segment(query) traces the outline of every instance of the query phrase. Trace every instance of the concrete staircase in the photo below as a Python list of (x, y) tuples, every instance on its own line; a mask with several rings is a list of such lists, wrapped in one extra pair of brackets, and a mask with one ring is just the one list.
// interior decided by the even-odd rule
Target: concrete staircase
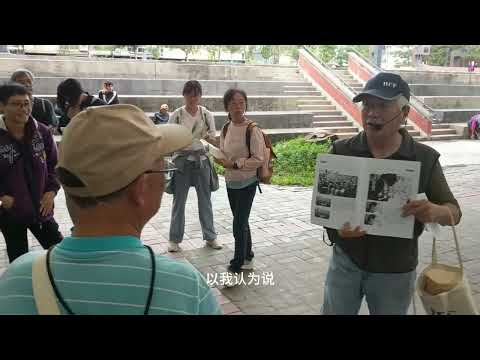
[[(464, 138), (456, 133), (458, 132), (448, 124), (432, 124), (432, 135), (430, 139), (426, 138), (427, 137), (421, 135), (420, 131), (417, 130), (410, 120), (407, 121), (407, 129), (412, 137), (417, 140), (451, 140)], [(347, 68), (337, 68), (335, 72), (339, 78), (340, 78), (356, 92), (360, 92), (363, 88), (363, 84), (354, 78)]]
[[(300, 111), (307, 111), (312, 113), (311, 131), (317, 131), (322, 130), (334, 133), (340, 138), (348, 138), (357, 134), (359, 130), (356, 126), (354, 126), (352, 121), (348, 121), (346, 116), (320, 91), (310, 84), (309, 86), (293, 87), (295, 86), (284, 86), (284, 94), (290, 94), (301, 95), (302, 97), (297, 100), (297, 109)], [(301, 129), (303, 134), (306, 129)]]

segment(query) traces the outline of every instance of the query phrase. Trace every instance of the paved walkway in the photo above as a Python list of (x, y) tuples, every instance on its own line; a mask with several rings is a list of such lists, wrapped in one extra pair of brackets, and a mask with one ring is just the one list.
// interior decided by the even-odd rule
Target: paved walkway
[[(310, 223), (311, 188), (270, 186), (262, 185), (263, 194), (257, 193), (250, 219), (255, 256), (255, 272), (245, 272), (244, 279), (247, 284), (228, 289), (218, 286), (215, 291), (226, 314), (319, 314), (323, 296), (323, 285), (328, 265), (331, 249), (322, 242), (323, 229)], [(187, 208), (185, 239), (182, 244), (184, 251), (177, 254), (166, 253), (172, 200), (172, 196), (165, 193), (160, 211), (147, 225), (143, 233), (144, 242), (153, 247), (154, 251), (188, 261), (203, 273), (206, 278), (214, 279), (214, 275), (224, 273), (233, 253), (232, 218), (224, 185), (221, 178), (221, 189), (213, 194), (213, 207), (218, 240), (224, 244), (224, 249), (218, 251), (203, 247), (195, 189), (190, 190)], [(480, 231), (480, 190), (477, 191), (480, 178), (480, 142), (456, 141), (452, 142), (431, 142), (427, 143), (442, 152), (442, 164), (452, 190), (462, 206), (463, 218), (458, 230), (466, 269), (478, 304), (480, 304), (480, 247), (475, 242)], [(439, 257), (455, 264), (456, 260), (451, 231), (444, 228), (439, 243)], [(56, 198), (56, 218), (64, 234), (69, 234), (71, 222), (66, 211), (63, 191)], [(425, 232), (420, 239), (420, 262), (419, 271), (428, 264), (431, 250), (431, 235)], [(3, 238), (0, 242), (0, 274), (8, 263)], [(38, 243), (30, 236), (31, 248), (40, 249)], [(264, 284), (273, 273), (273, 285)], [(368, 314), (365, 304), (361, 310), (361, 314)], [(417, 309), (420, 314), (420, 304), (417, 298)]]

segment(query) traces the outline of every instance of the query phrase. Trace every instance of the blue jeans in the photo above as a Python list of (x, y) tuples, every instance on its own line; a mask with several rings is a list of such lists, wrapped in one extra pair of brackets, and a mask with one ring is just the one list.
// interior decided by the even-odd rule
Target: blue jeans
[[(197, 195), (199, 217), (204, 241), (210, 241), (215, 240), (217, 236), (214, 225), (211, 199), (210, 178), (210, 172), (209, 159), (202, 160), (203, 166), (201, 169), (195, 161), (184, 160), (184, 164), (181, 171), (180, 169), (175, 173), (173, 201), (171, 220), (169, 235), (169, 241), (176, 243), (182, 242), (184, 236), (185, 224), (185, 210), (189, 188), (194, 185)], [(189, 208), (189, 216), (192, 216)]]
[[(326, 278), (322, 314), (327, 315), (358, 315), (364, 295), (371, 315), (406, 315), (414, 292), (416, 274), (415, 270), (405, 273), (373, 273), (361, 270), (338, 245), (333, 245), (333, 252)], [(359, 239), (351, 239), (356, 242)]]

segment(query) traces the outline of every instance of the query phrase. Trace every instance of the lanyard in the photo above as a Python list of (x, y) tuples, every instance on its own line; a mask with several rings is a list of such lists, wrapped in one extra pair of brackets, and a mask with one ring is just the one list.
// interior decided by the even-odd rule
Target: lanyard
[[(67, 304), (61, 295), (55, 283), (51, 269), (50, 264), (50, 258), (51, 252), (54, 246), (49, 248), (47, 255), (47, 270), (48, 276), (52, 286), (54, 292), (57, 298), (62, 305), (66, 310), (69, 315), (75, 315), (71, 309)], [(153, 290), (155, 282), (156, 266), (155, 257), (152, 249), (148, 245), (143, 245), (149, 250), (151, 261), (151, 265), (152, 269), (151, 276), (150, 286), (144, 313), (144, 315), (148, 315), (150, 308), (151, 302), (153, 295)]]

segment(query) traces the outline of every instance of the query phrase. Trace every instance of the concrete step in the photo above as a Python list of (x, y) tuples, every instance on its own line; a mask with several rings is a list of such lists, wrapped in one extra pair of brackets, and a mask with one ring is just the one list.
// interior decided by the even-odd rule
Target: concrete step
[(456, 135), (451, 134), (447, 135), (433, 135), (433, 133), (430, 140), (453, 140), (462, 139), (464, 138), (460, 135)]
[(337, 135), (339, 139), (347, 139), (357, 135), (359, 133), (355, 132), (344, 132), (346, 133), (340, 132), (342, 133), (336, 133), (336, 135)]
[(317, 90), (313, 91), (292, 90), (284, 90), (283, 93), (287, 95), (322, 95), (322, 92)]
[(447, 128), (440, 129), (436, 128), (438, 129), (432, 129), (432, 135), (450, 135), (448, 134), (456, 135), (457, 133), (455, 129)]
[(321, 110), (319, 111), (331, 110), (335, 110), (338, 108), (334, 105), (326, 105), (308, 104), (304, 105), (302, 104), (298, 104), (297, 107), (301, 110), (314, 111)]
[(324, 96), (320, 96), (318, 97), (322, 99), (320, 100), (297, 100), (297, 106), (303, 106), (308, 105), (317, 106), (321, 105), (322, 106), (327, 105), (331, 105), (331, 104), (330, 100), (327, 100)]
[[(257, 123), (260, 128), (267, 129), (283, 129), (290, 130), (296, 128), (306, 128), (311, 126), (312, 120), (312, 113), (308, 111), (300, 111), (248, 111), (247, 114), (248, 119)], [(214, 116), (216, 129), (221, 129), (224, 123), (228, 121), (226, 112), (211, 112)], [(153, 112), (144, 112), (148, 117), (153, 118)]]
[(315, 87), (310, 84), (305, 84), (307, 85), (287, 85), (283, 86), (284, 90), (306, 90), (310, 91), (311, 90), (315, 90)]
[(435, 129), (449, 129), (450, 127), (450, 125), (448, 124), (436, 124), (432, 123), (432, 130)]
[(317, 107), (322, 106), (333, 106), (335, 105), (331, 105), (331, 102), (325, 98), (325, 100), (316, 100), (315, 104), (298, 104), (298, 100), (297, 103), (297, 107), (307, 110), (311, 108), (309, 106)]
[[(332, 106), (325, 96), (306, 96), (306, 97), (291, 95), (278, 95), (258, 96), (249, 94), (248, 99), (248, 111), (288, 111), (299, 110), (297, 101), (308, 101), (304, 104)], [(184, 105), (184, 100), (183, 96), (173, 95), (120, 95), (119, 100), (121, 104), (131, 104), (136, 106), (147, 112), (157, 112), (162, 104), (168, 104), (169, 108), (171, 112)], [(202, 97), (201, 105), (205, 106), (208, 110), (216, 112), (224, 112), (223, 95), (206, 95)], [(56, 99), (56, 95), (36, 95), (41, 98), (47, 99), (55, 105)], [(307, 102), (313, 100), (318, 100), (321, 102)], [(322, 108), (322, 110), (329, 110), (330, 108)]]
[[(302, 101), (307, 103), (312, 101), (321, 100), (326, 98), (327, 97), (322, 94), (318, 95), (286, 95), (284, 94), (280, 96), (295, 97), (299, 102), (303, 102)], [(222, 98), (223, 100), (223, 95)]]
[(416, 130), (408, 130), (408, 132), (412, 137), (416, 136), (420, 136), (421, 135), (420, 131)]
[(326, 131), (328, 131), (334, 133), (358, 133), (358, 128), (351, 126), (330, 127), (328, 127), (320, 126), (316, 126), (311, 128), (320, 129)]
[(333, 116), (340, 115), (343, 113), (341, 111), (333, 110), (309, 110), (315, 115), (329, 115)]
[(353, 122), (351, 121), (320, 121), (322, 122), (317, 121), (313, 121), (312, 123), (312, 127), (338, 127), (347, 126), (345, 127), (353, 126)]
[(347, 118), (346, 116), (338, 115), (313, 115), (313, 121), (320, 121), (318, 122), (327, 121), (343, 121), (347, 120)]
[[(331, 110), (336, 110), (336, 106), (334, 105), (327, 105), (315, 104), (315, 109), (324, 111)], [(297, 104), (297, 107), (300, 109), (304, 110), (308, 110), (311, 108), (305, 107), (303, 107), (304, 104)], [(327, 100), (322, 100), (325, 101)]]
[(349, 86), (354, 87), (359, 87), (363, 85), (361, 84), (357, 81), (353, 80), (349, 80), (343, 79)]

